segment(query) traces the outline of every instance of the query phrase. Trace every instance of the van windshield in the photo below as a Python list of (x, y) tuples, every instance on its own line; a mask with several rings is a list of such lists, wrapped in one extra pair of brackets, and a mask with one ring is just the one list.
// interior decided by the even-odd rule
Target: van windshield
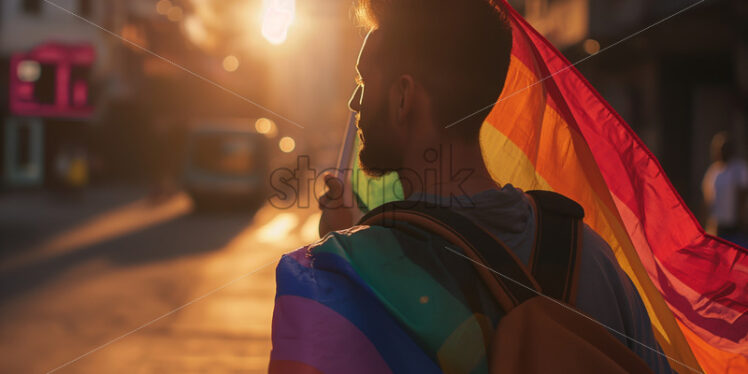
[(192, 166), (204, 172), (216, 174), (242, 176), (248, 174), (253, 171), (254, 165), (254, 145), (251, 137), (247, 135), (235, 134), (199, 134), (193, 138), (193, 145), (191, 148), (191, 162)]

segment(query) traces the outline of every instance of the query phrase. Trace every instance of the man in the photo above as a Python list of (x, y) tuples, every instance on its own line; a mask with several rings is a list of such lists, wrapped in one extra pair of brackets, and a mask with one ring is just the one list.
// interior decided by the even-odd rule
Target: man
[[(358, 85), (348, 106), (357, 113), (360, 143), (359, 167), (373, 177), (396, 171), (402, 181), (404, 197), (445, 204), (467, 216), (507, 244), (522, 261), (528, 261), (535, 234), (535, 212), (523, 192), (509, 184), (498, 186), (484, 165), (478, 138), (480, 127), (490, 108), (477, 110), (499, 99), (509, 64), (512, 41), (511, 30), (503, 17), (488, 0), (361, 0), (358, 14), (369, 29), (357, 62)], [(486, 372), (487, 332), (501, 317), (468, 261), (440, 249), (433, 238), (417, 238), (383, 227), (354, 226), (362, 214), (351, 201), (350, 184), (326, 174), (329, 190), (321, 199), (320, 241), (284, 257), (278, 268), (278, 294), (274, 315), (271, 372)], [(578, 309), (621, 335), (615, 335), (658, 373), (671, 371), (654, 337), (648, 316), (635, 287), (619, 267), (608, 245), (590, 228), (585, 225), (577, 302)], [(376, 309), (387, 310), (384, 318)], [(466, 171), (455, 178), (455, 170)]]
[(727, 132), (720, 132), (713, 137), (711, 144), (712, 163), (707, 170), (702, 181), (702, 190), (705, 202), (709, 209), (709, 215), (707, 230), (724, 239), (746, 246), (744, 234), (746, 201), (748, 195), (748, 167), (745, 162), (734, 154), (733, 143), (729, 138)]

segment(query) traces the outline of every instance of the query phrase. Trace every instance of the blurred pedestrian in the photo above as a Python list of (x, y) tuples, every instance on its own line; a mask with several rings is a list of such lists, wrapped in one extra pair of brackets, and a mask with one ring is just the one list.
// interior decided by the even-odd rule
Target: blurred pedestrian
[(726, 132), (720, 132), (713, 137), (711, 144), (711, 151), (712, 163), (707, 170), (702, 181), (702, 188), (704, 199), (708, 209), (707, 231), (720, 237), (744, 246), (748, 244), (746, 240), (746, 196), (748, 196), (748, 167), (745, 161), (735, 155), (735, 145)]
[(74, 151), (71, 158), (67, 175), (67, 181), (71, 188), (78, 192), (88, 184), (89, 176), (87, 155), (85, 151), (82, 147), (77, 147)]

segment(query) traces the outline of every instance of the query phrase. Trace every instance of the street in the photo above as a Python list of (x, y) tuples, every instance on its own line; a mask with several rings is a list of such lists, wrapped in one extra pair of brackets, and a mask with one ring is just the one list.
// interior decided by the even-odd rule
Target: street
[[(492, 371), (496, 361), (541, 367), (542, 360), (516, 343), (509, 351), (484, 339), (493, 322), (534, 293), (570, 303), (590, 320), (607, 328), (658, 373), (667, 371), (663, 358), (678, 372), (748, 373), (748, 32), (748, 1), (482, 0), (409, 1), (197, 0), (1, 0), (0, 5), (0, 373), (267, 373), (273, 351), (273, 374), (315, 370), (323, 373)], [(462, 249), (490, 284), (476, 284), (470, 267), (450, 267), (453, 255), (426, 256), (412, 247), (422, 234), (408, 229), (354, 245), (375, 248), (374, 253), (308, 253), (282, 269), (275, 347), (271, 335), (276, 290), (275, 271), (281, 256), (317, 241), (320, 216), (324, 232), (350, 227), (361, 213), (398, 199), (439, 202), (462, 211), (487, 233), (464, 231), (460, 219), (440, 219), (453, 226), (442, 239), (478, 239), (479, 247)], [(612, 364), (627, 355), (607, 353), (605, 341), (585, 341), (586, 328), (573, 328), (548, 356), (574, 358), (560, 350), (593, 345), (599, 360), (569, 360), (570, 368), (556, 365), (549, 371), (615, 371), (591, 367), (596, 362)], [(519, 288), (493, 284), (510, 276), (485, 277), (493, 267), (520, 276)], [(550, 312), (552, 322), (565, 322), (548, 309), (519, 315), (529, 322)], [(502, 238), (497, 253), (473, 253)], [(512, 262), (491, 263), (516, 256), (531, 266), (524, 270)], [(508, 322), (519, 335), (526, 327)], [(498, 352), (512, 360), (490, 360)], [(415, 226), (428, 221), (420, 212)]]
[(270, 328), (275, 287), (274, 268), (281, 255), (316, 239), (319, 215), (316, 208), (279, 210), (266, 204), (254, 212), (193, 213), (190, 198), (181, 192), (156, 201), (149, 198), (146, 189), (134, 187), (97, 187), (87, 191), (73, 202), (55, 197), (48, 192), (36, 191), (0, 196), (0, 286), (0, 348), (3, 373), (84, 373), (119, 372), (136, 373), (243, 372), (258, 373), (266, 371), (270, 349)]

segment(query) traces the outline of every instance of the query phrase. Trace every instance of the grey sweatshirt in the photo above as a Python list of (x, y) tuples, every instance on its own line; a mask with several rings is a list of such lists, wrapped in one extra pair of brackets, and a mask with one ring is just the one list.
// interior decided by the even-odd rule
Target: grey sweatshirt
[[(654, 337), (650, 319), (639, 295), (632, 282), (619, 266), (610, 247), (595, 231), (585, 224), (577, 294), (577, 308), (585, 314), (602, 324), (617, 338), (643, 359), (655, 373), (672, 373), (667, 359)], [(526, 265), (529, 261), (535, 234), (535, 213), (528, 197), (519, 189), (509, 183), (498, 189), (486, 190), (471, 196), (462, 195), (449, 197), (418, 193), (412, 194), (407, 200), (421, 200), (448, 206), (469, 218), (504, 242)]]

